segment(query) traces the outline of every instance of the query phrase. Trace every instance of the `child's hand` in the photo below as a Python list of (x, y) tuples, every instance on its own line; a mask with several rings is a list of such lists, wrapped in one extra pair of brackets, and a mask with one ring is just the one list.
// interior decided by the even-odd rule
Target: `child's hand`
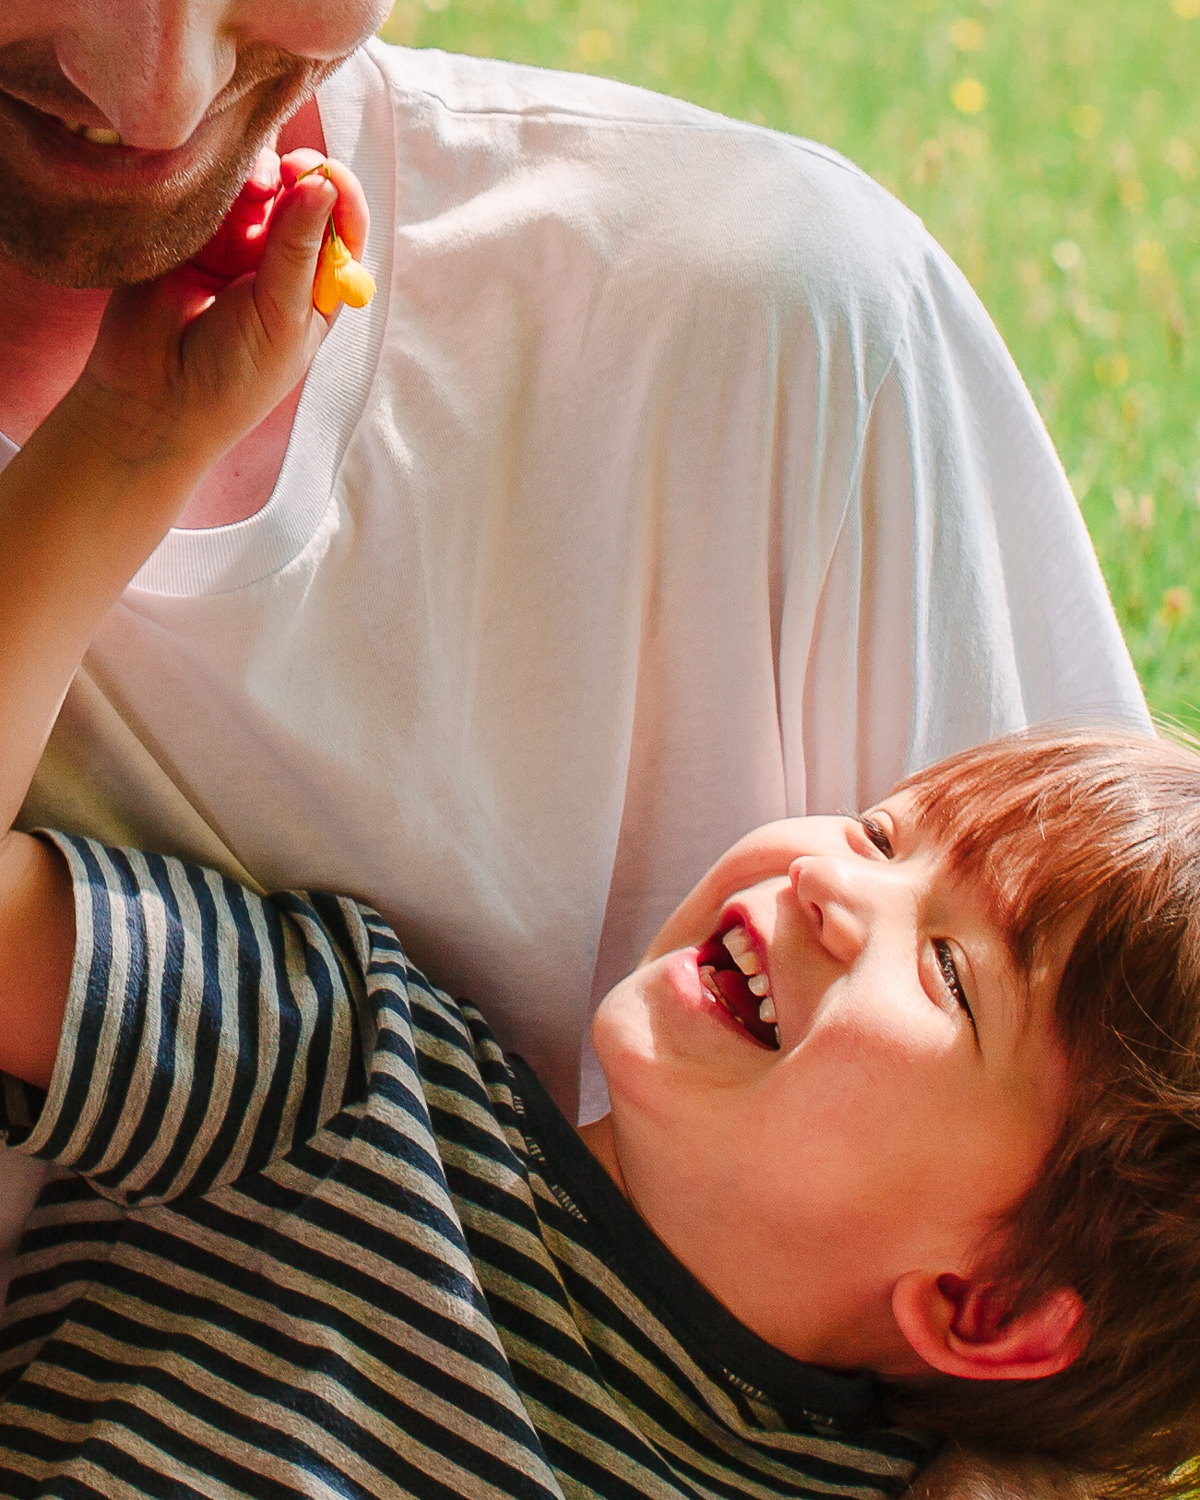
[(213, 236), (190, 261), (189, 265), (212, 276), (217, 284), (227, 283), (257, 269), (265, 245), (270, 219), (283, 187), (280, 158), (271, 145), (261, 150), (245, 183)]
[(313, 309), (313, 285), (318, 256), (331, 210), (340, 234), (354, 253), (361, 253), (369, 218), (358, 180), (341, 163), (328, 162), (328, 171), (308, 171), (325, 160), (316, 152), (298, 150), (281, 163), (282, 186), (264, 235), (257, 270), (226, 285), (190, 264), (155, 282), (114, 291), (90, 359), (72, 395), (81, 423), (117, 458), (136, 465), (159, 465), (198, 476), (263, 419), (303, 377), (331, 322)]

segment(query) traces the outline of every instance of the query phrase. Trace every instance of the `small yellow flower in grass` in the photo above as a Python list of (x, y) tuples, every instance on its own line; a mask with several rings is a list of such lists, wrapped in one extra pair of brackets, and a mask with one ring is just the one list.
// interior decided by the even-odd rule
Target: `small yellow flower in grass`
[(980, 113), (985, 106), (987, 97), (984, 85), (977, 78), (967, 77), (958, 81), (951, 90), (951, 100), (955, 108), (964, 115), (974, 115)]
[(1127, 487), (1120, 487), (1113, 491), (1113, 502), (1122, 523), (1129, 527), (1137, 530), (1148, 531), (1153, 528), (1155, 519), (1155, 508), (1153, 494), (1145, 493), (1135, 498)]
[(1182, 179), (1188, 180), (1195, 174), (1196, 154), (1191, 145), (1183, 138), (1176, 136), (1167, 140), (1162, 149), (1162, 159), (1174, 169)]
[(1160, 615), (1166, 625), (1172, 625), (1184, 618), (1191, 611), (1192, 597), (1189, 589), (1183, 586), (1172, 586), (1165, 591), (1160, 605)]
[(581, 57), (587, 64), (600, 64), (610, 59), (614, 51), (614, 43), (611, 33), (602, 29), (596, 28), (583, 31), (577, 39), (577, 46)]
[(376, 284), (370, 273), (352, 257), (348, 248), (337, 233), (331, 218), (329, 226), (329, 236), (321, 251), (313, 289), (313, 302), (317, 310), (327, 316), (333, 312), (340, 301), (352, 307), (363, 307), (370, 302), (376, 291)]
[(961, 18), (951, 24), (949, 32), (951, 43), (958, 50), (964, 52), (974, 52), (982, 49), (986, 39), (984, 28), (976, 18)]
[(1133, 256), (1136, 267), (1140, 274), (1147, 277), (1154, 277), (1163, 274), (1167, 268), (1167, 258), (1165, 250), (1161, 242), (1149, 238), (1138, 242), (1134, 247)]

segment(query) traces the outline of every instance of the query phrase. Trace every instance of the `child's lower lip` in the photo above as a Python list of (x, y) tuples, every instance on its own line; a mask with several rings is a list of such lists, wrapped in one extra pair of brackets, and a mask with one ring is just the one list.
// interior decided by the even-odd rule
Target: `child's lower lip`
[(714, 1021), (739, 1038), (741, 1042), (760, 1051), (772, 1051), (753, 1036), (719, 1003), (713, 998), (699, 977), (699, 949), (694, 947), (671, 954), (668, 971), (674, 991), (685, 1006), (710, 1021)]

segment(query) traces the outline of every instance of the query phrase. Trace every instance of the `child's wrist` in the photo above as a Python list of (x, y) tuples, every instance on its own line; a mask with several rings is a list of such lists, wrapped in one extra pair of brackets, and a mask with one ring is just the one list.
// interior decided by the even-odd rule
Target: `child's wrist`
[(57, 427), (56, 440), (87, 454), (88, 460), (104, 470), (135, 477), (153, 473), (185, 483), (198, 481), (220, 455), (217, 445), (203, 442), (203, 434), (184, 422), (178, 414), (156, 408), (136, 396), (105, 385), (85, 371), (46, 421)]

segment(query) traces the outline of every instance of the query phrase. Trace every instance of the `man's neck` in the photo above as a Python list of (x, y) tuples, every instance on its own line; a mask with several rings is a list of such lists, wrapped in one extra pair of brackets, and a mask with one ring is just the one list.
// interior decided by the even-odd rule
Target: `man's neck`
[[(0, 431), (21, 446), (78, 377), (90, 353), (109, 294), (107, 290), (74, 290), (43, 283), (0, 257), (0, 268), (5, 290), (0, 302)], [(221, 462), (182, 519), (183, 525), (208, 526), (234, 521), (255, 513), (268, 499), (283, 458), (298, 397), (298, 390)], [(308, 145), (323, 152), (325, 145), (315, 99), (289, 120), (280, 133), (280, 153)]]
[(108, 296), (107, 290), (74, 290), (50, 285), (0, 259), (6, 295), (0, 299), (0, 430), (21, 446), (76, 380), (90, 352)]

